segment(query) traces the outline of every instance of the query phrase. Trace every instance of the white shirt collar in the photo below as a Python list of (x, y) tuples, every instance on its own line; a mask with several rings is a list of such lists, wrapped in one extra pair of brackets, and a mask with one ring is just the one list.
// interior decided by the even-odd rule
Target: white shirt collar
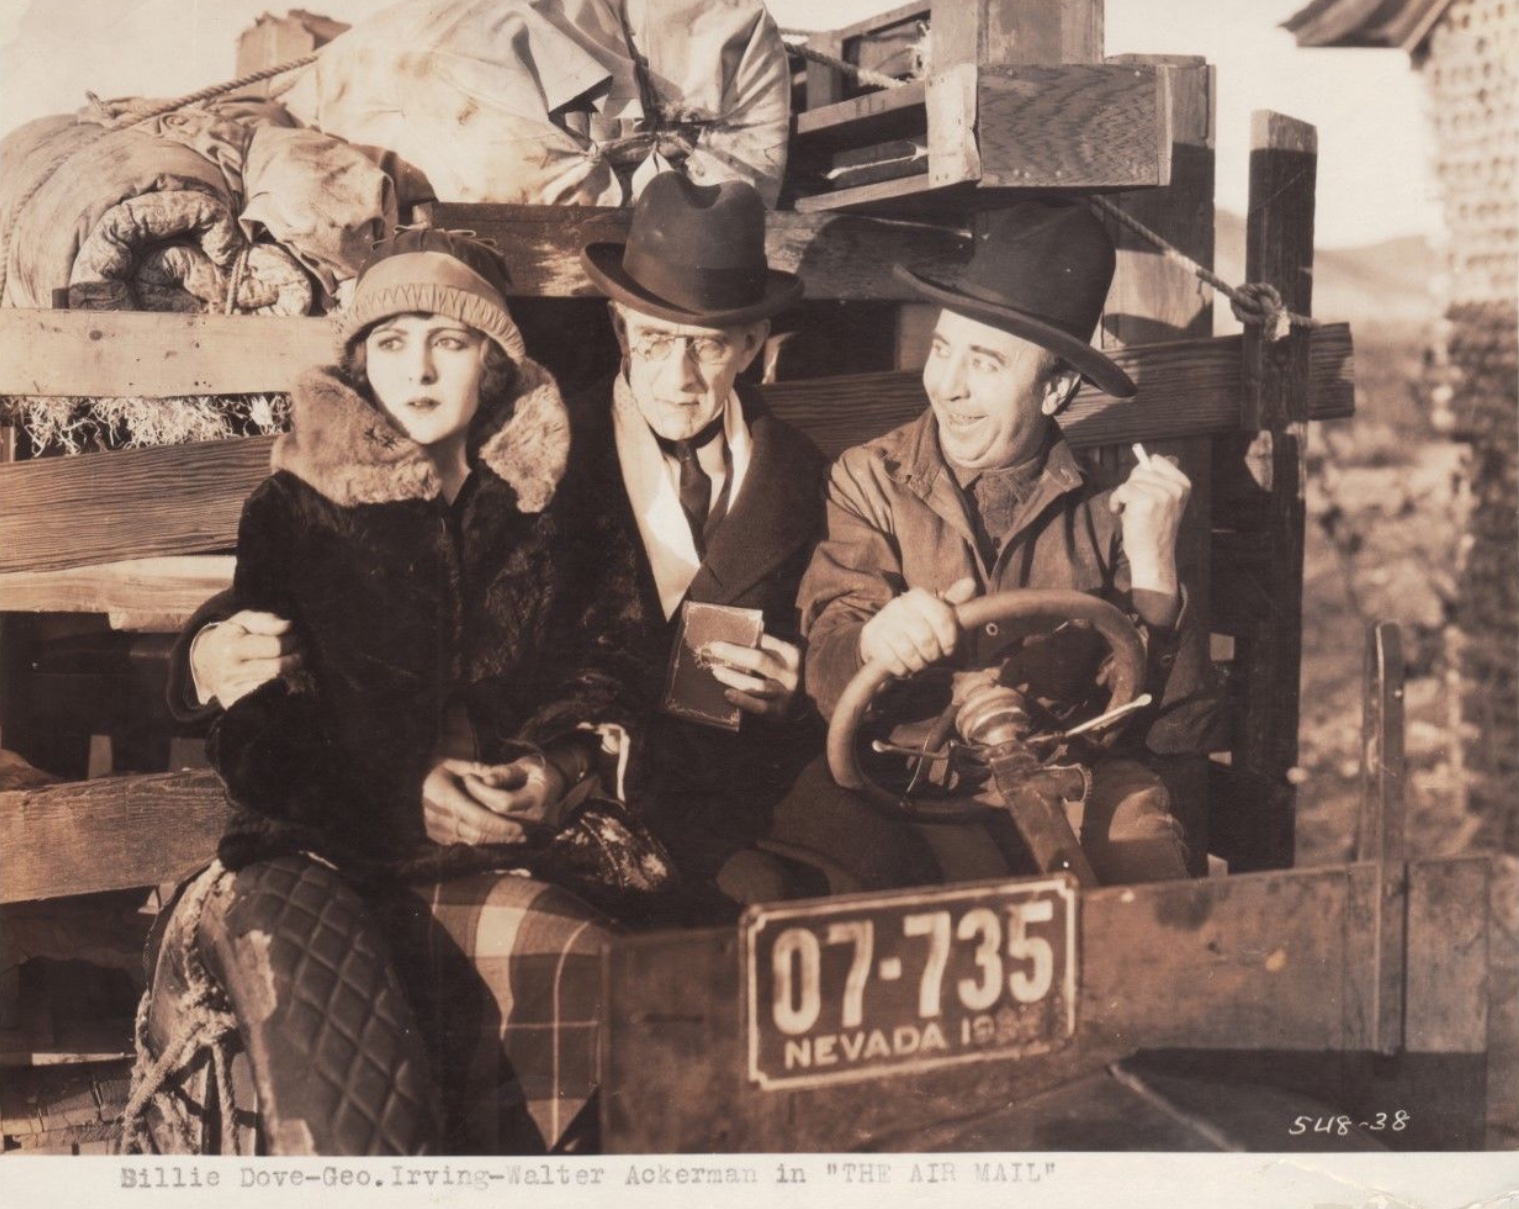
[[(613, 386), (614, 436), (622, 474), (666, 618), (674, 615), (701, 566), (679, 497), (677, 473), (659, 448), (656, 438), (637, 406), (625, 377), (619, 375)], [(731, 392), (724, 408), (723, 434), (731, 463), (732, 482), (728, 489), (728, 512), (733, 513), (752, 458), (752, 439), (738, 398)]]

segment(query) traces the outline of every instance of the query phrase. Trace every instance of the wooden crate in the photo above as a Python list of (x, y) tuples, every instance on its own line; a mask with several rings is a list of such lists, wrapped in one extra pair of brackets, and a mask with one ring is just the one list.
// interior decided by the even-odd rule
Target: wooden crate
[[(993, 206), (1017, 190), (1112, 190), (1166, 185), (1170, 174), (1171, 131), (1167, 73), (1147, 63), (1102, 63), (1102, 0), (939, 0), (901, 7), (847, 28), (807, 37), (806, 46), (842, 66), (808, 62), (803, 109), (795, 115), (785, 199), (801, 213), (858, 209), (915, 213)], [(874, 88), (880, 76), (897, 77), (897, 87)]]

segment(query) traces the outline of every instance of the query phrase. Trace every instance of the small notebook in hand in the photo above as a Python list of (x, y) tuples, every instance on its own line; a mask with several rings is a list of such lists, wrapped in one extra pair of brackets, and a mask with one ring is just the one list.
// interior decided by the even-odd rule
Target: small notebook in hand
[(666, 687), (662, 708), (665, 712), (684, 719), (732, 731), (740, 728), (741, 710), (725, 698), (726, 687), (713, 675), (709, 661), (703, 652), (707, 644), (720, 641), (751, 648), (757, 647), (763, 630), (763, 614), (758, 610), (686, 601), (682, 606), (667, 674)]

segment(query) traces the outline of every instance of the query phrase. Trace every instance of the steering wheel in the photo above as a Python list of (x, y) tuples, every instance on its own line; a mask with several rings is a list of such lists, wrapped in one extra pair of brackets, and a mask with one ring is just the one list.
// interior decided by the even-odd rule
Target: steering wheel
[[(1100, 717), (1105, 718), (1135, 702), (1145, 671), (1145, 650), (1133, 625), (1119, 609), (1100, 598), (1072, 590), (1022, 589), (981, 597), (955, 608), (961, 634), (982, 630), (994, 637), (1004, 625), (1020, 622), (1028, 633), (1048, 632), (1069, 621), (1085, 622), (1106, 641), (1113, 654), (1110, 698)], [(964, 794), (943, 799), (914, 801), (905, 793), (890, 791), (871, 778), (861, 766), (858, 750), (859, 732), (876, 695), (888, 682), (898, 679), (881, 663), (870, 663), (860, 669), (841, 695), (831, 719), (826, 749), (830, 770), (839, 786), (860, 792), (873, 804), (894, 816), (929, 822), (947, 822), (983, 817), (995, 808)], [(911, 753), (925, 759), (944, 754), (960, 707), (951, 704), (935, 724), (922, 752)], [(1115, 739), (1119, 729), (1111, 727), (1095, 742), (1107, 746)]]

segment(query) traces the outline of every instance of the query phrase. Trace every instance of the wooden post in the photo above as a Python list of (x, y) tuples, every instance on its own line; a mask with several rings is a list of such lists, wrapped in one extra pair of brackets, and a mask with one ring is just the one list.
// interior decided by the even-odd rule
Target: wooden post
[[(1213, 268), (1215, 235), (1215, 71), (1199, 56), (1121, 56), (1107, 59), (1110, 64), (1153, 66), (1169, 76), (1172, 182), (1166, 188), (1116, 194), (1110, 200), (1200, 265)], [(1157, 246), (1112, 219), (1108, 224), (1118, 249), (1118, 263), (1102, 326), (1101, 343), (1108, 348), (1213, 335), (1212, 291), (1189, 269), (1166, 258)], [(1193, 484), (1178, 551), (1180, 569), (1194, 616), (1211, 617), (1209, 574), (1212, 452), (1212, 438), (1196, 437), (1146, 445), (1150, 453), (1175, 456)], [(1187, 835), (1195, 874), (1205, 872), (1208, 847), (1208, 777), (1202, 757), (1171, 762), (1165, 771), (1173, 808)], [(1181, 653), (1174, 673), (1201, 687), (1213, 679), (1206, 642)], [(1133, 406), (1146, 407), (1144, 395)]]
[[(265, 13), (239, 35), (236, 56), (235, 75), (240, 76), (275, 66), (306, 55), (326, 44), (349, 28), (348, 24), (298, 10), (292, 10), (281, 18)], [(245, 92), (268, 96), (274, 83), (266, 80), (245, 88)]]
[[(846, 83), (838, 69), (808, 59), (805, 71), (805, 89), (806, 109), (812, 110), (844, 100)], [(842, 60), (843, 50), (843, 40), (838, 32), (820, 32), (809, 34), (807, 41), (808, 47), (833, 58)]]
[(1365, 685), (1363, 703), (1363, 790), (1357, 825), (1357, 860), (1377, 863), (1376, 896), (1371, 906), (1375, 969), (1368, 1047), (1383, 1054), (1397, 1052), (1404, 1046), (1405, 964), (1408, 901), (1405, 856), (1404, 663), (1398, 625), (1384, 622), (1368, 627), (1365, 657)]
[[(1260, 548), (1265, 607), (1240, 643), (1236, 663), (1247, 703), (1232, 753), (1236, 800), (1229, 805), (1236, 836), (1230, 864), (1246, 868), (1289, 867), (1294, 855), (1295, 792), (1289, 775), (1297, 764), (1302, 642), (1305, 444), (1309, 386), (1309, 331), (1297, 327), (1279, 341), (1268, 342), (1260, 325), (1246, 325), (1242, 348), (1245, 428), (1254, 431), (1244, 458), (1264, 494), (1262, 524), (1252, 536)], [(1253, 114), (1246, 266), (1246, 279), (1276, 286), (1288, 310), (1307, 315), (1311, 310), (1317, 136), (1313, 126), (1269, 111)]]
[(1404, 858), (1406, 765), (1404, 755), (1404, 661), (1398, 624), (1383, 621), (1368, 628), (1365, 657), (1365, 680), (1363, 704), (1363, 786), (1358, 818), (1356, 856), (1359, 861), (1401, 862)]
[[(1199, 56), (1158, 56), (1125, 55), (1108, 58), (1110, 64), (1158, 67), (1168, 74), (1171, 105), (1171, 181), (1168, 187), (1115, 194), (1109, 199), (1198, 263), (1211, 270), (1214, 262), (1215, 208), (1214, 69)], [(1212, 335), (1212, 291), (1190, 269), (1166, 259), (1158, 247), (1115, 221), (1108, 223), (1118, 249), (1118, 265), (1103, 321), (1103, 345), (1110, 347)]]

